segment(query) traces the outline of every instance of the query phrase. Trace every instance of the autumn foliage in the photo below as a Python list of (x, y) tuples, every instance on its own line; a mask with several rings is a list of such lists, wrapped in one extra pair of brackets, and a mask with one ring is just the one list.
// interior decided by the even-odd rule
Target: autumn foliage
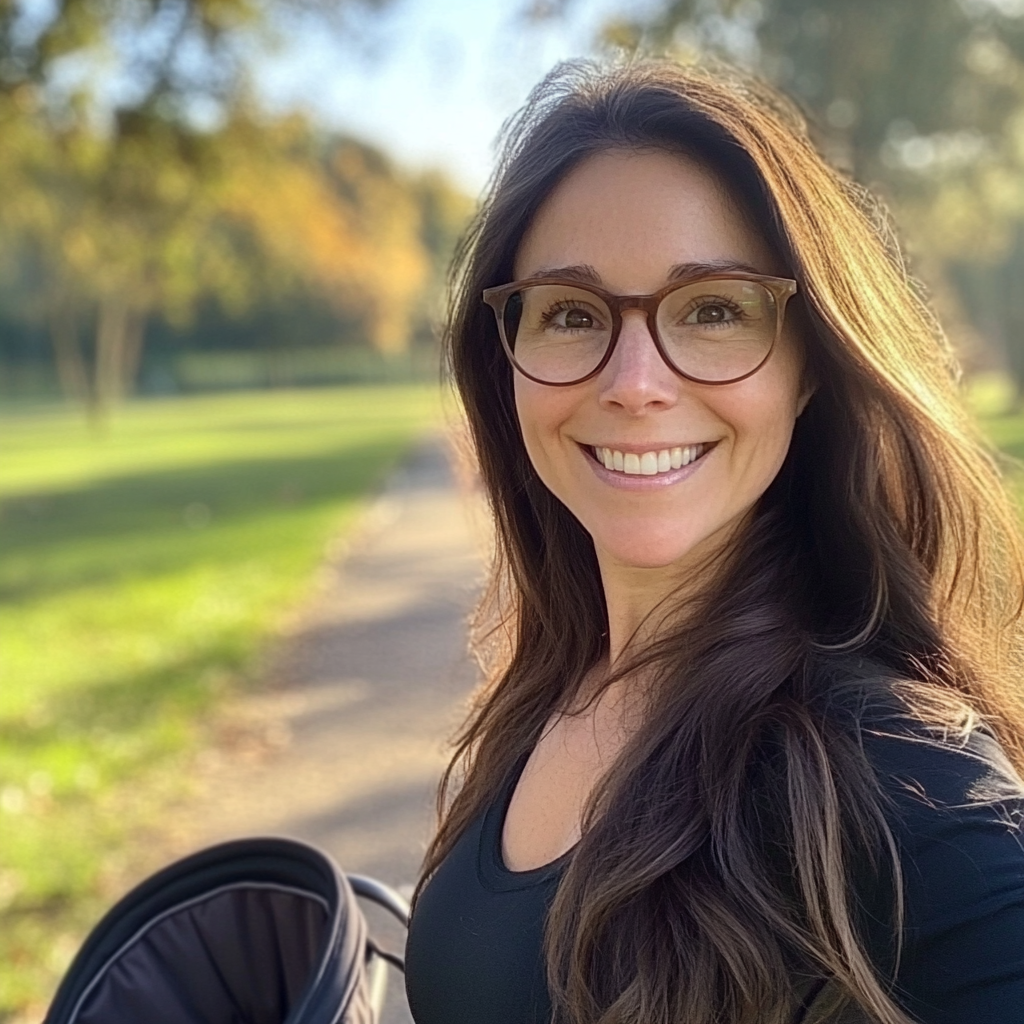
[[(239, 33), (250, 33), (284, 4), (229, 0), (139, 4), (78, 0), (59, 5), (54, 20), (29, 42), (16, 43), (25, 10), (8, 0), (0, 2), (0, 79), (0, 318), (46, 327), (63, 390), (100, 414), (133, 388), (148, 330), (156, 318), (186, 332), (199, 307), (213, 303), (228, 317), (241, 317), (256, 307), (310, 297), (350, 324), (356, 322), (364, 342), (390, 357), (402, 353), (435, 307), (439, 273), (470, 204), (439, 175), (413, 175), (396, 168), (382, 153), (353, 140), (324, 134), (302, 115), (270, 116), (252, 100), (245, 67), (230, 62)], [(207, 53), (211, 79), (182, 78), (178, 52), (183, 40), (168, 39), (164, 66), (151, 70), (135, 102), (104, 107), (99, 82), (87, 81), (63, 95), (52, 70), (58, 57), (88, 55), (133, 31), (151, 34), (176, 11), (183, 39)], [(191, 112), (198, 97), (216, 112), (206, 125)], [(218, 59), (229, 69), (215, 75)]]

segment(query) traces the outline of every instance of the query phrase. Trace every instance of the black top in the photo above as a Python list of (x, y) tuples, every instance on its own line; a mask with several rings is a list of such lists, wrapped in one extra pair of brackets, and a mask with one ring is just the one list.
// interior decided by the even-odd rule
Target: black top
[[(898, 844), (905, 887), (906, 929), (895, 997), (921, 1024), (1024, 1024), (1024, 785), (990, 731), (981, 726), (965, 741), (940, 742), (922, 729), (864, 733), (864, 748), (886, 792), (894, 799), (896, 810), (889, 820)], [(490, 808), (467, 828), (420, 896), (410, 927), (406, 957), (406, 985), (415, 1024), (549, 1024), (551, 1014), (542, 953), (543, 924), (567, 856), (534, 871), (512, 872), (504, 867), (500, 842), (506, 811), (524, 762), (520, 762)], [(867, 937), (870, 951), (880, 965), (887, 961), (884, 933)]]
[(406, 987), (415, 1024), (549, 1024), (551, 1012), (542, 953), (544, 918), (556, 891), (563, 866), (569, 854), (541, 868), (523, 872), (510, 872), (504, 865), (501, 846), (505, 815), (526, 758), (518, 763), (493, 804), (468, 827), (421, 894), (410, 926), (406, 952)]

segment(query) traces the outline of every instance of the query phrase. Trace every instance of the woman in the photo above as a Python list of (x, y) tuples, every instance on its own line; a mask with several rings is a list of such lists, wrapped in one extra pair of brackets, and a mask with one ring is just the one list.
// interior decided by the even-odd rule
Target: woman
[(1024, 814), (1024, 711), (1018, 686), (1022, 552), (1016, 520), (994, 467), (958, 403), (949, 349), (859, 195), (817, 157), (796, 114), (775, 96), (746, 81), (652, 61), (616, 68), (566, 65), (542, 84), (512, 129), (492, 192), (462, 253), (448, 349), (495, 517), (498, 555), (481, 647), (491, 670), (442, 787), (443, 822), (428, 854), (410, 931), (407, 986), (416, 1023), (731, 1024), (824, 1020), (975, 1024), (1024, 1022), (1024, 854), (1017, 828)]

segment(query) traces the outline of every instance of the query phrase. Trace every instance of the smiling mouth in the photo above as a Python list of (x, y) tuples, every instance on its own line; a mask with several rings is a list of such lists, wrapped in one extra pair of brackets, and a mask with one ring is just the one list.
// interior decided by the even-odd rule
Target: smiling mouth
[(714, 447), (714, 443), (699, 443), (699, 444), (668, 448), (640, 453), (624, 452), (611, 448), (595, 446), (586, 446), (586, 450), (602, 465), (608, 470), (630, 475), (654, 476), (676, 470), (698, 460)]

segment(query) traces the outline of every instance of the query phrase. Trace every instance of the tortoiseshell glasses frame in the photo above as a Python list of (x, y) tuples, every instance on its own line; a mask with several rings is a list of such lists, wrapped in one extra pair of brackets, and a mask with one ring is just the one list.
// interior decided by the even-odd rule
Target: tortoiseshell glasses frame
[[(797, 282), (791, 279), (737, 272), (707, 274), (674, 281), (658, 291), (648, 295), (616, 295), (592, 284), (568, 277), (534, 277), (484, 289), (483, 300), (494, 312), (503, 349), (513, 366), (528, 379), (550, 386), (563, 387), (579, 384), (599, 374), (611, 358), (621, 333), (623, 311), (637, 309), (645, 314), (650, 333), (661, 358), (679, 376), (699, 384), (722, 385), (736, 383), (753, 375), (767, 362), (781, 334), (788, 300), (797, 292)], [(658, 315), (664, 300), (674, 293), (698, 284), (718, 284), (723, 288), (727, 282), (745, 283), (759, 287), (771, 296), (775, 317), (774, 325), (765, 325), (765, 349), (755, 364), (741, 373), (718, 379), (701, 377), (679, 366), (667, 349), (658, 326)], [(515, 355), (515, 339), (508, 338), (507, 319), (509, 301), (526, 290), (543, 286), (570, 288), (575, 294), (588, 293), (603, 303), (611, 318), (611, 329), (602, 355), (593, 367), (581, 375), (567, 380), (544, 379), (525, 368)], [(725, 325), (733, 321), (695, 322), (706, 327)], [(712, 295), (710, 305), (716, 303)]]

